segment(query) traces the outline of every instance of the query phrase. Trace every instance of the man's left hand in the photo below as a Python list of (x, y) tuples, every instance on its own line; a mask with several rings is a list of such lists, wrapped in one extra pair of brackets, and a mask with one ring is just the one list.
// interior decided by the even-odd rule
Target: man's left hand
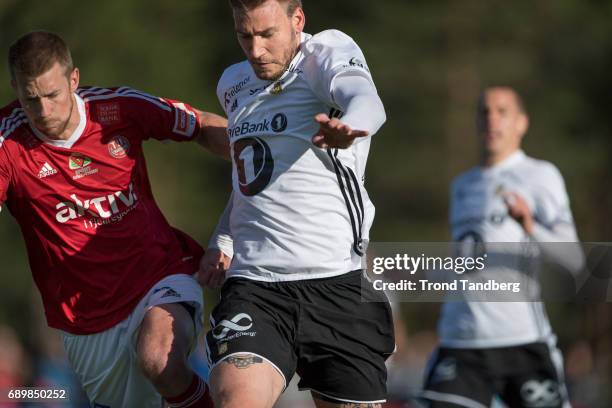
[(313, 144), (320, 148), (336, 148), (345, 149), (351, 146), (356, 138), (363, 137), (367, 137), (369, 133), (366, 131), (353, 129), (337, 118), (329, 118), (328, 115), (322, 113), (315, 116), (315, 121), (320, 124), (320, 130), (313, 136), (312, 140)]
[(219, 249), (215, 248), (208, 248), (206, 251), (200, 262), (200, 268), (196, 275), (197, 275), (197, 279), (202, 287), (217, 288), (221, 286), (225, 279), (225, 275), (231, 263), (231, 258), (229, 257)]
[(519, 194), (513, 192), (504, 193), (503, 197), (509, 213), (516, 221), (520, 223), (524, 230), (530, 235), (532, 234), (534, 227), (534, 220), (531, 211), (526, 202)]

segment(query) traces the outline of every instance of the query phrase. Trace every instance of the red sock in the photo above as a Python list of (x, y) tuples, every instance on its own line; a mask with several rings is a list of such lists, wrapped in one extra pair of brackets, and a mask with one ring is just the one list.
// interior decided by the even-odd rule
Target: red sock
[(215, 408), (209, 392), (207, 385), (199, 376), (194, 374), (193, 379), (189, 387), (181, 394), (172, 398), (164, 398), (168, 404), (169, 408)]

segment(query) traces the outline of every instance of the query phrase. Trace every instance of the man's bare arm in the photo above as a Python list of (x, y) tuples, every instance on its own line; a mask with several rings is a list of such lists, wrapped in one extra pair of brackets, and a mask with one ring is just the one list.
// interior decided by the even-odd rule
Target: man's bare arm
[(229, 141), (227, 135), (227, 119), (221, 116), (209, 112), (197, 111), (202, 125), (200, 131), (195, 140), (202, 146), (210, 152), (227, 160), (230, 160), (230, 152)]

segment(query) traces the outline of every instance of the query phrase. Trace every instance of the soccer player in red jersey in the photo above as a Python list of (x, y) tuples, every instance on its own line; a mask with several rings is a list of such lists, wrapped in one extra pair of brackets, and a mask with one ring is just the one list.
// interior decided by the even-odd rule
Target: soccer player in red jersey
[(41, 294), (48, 324), (62, 332), (68, 357), (94, 407), (161, 407), (165, 400), (169, 407), (212, 407), (206, 384), (188, 367), (187, 360), (201, 326), (202, 291), (192, 276), (204, 251), (192, 238), (170, 226), (155, 203), (148, 178), (142, 144), (147, 139), (196, 141), (215, 154), (227, 157), (226, 119), (213, 114), (199, 111), (184, 103), (153, 96), (128, 88), (79, 88), (79, 70), (74, 67), (68, 47), (58, 35), (47, 32), (32, 32), (21, 37), (10, 47), (8, 59), (12, 86), (18, 98), (0, 110), (0, 206), (7, 207), (18, 222), (24, 237), (34, 280)]

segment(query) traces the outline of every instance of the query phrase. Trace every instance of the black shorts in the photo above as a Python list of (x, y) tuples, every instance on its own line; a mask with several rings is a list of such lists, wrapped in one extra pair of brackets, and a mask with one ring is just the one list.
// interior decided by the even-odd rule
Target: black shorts
[(231, 355), (242, 353), (252, 353), (268, 361), (282, 374), (286, 385), (296, 371), (301, 378), (299, 388), (313, 391), (323, 399), (341, 402), (383, 402), (386, 398), (386, 372), (385, 361), (394, 349), (393, 319), (387, 298), (383, 293), (375, 291), (359, 270), (336, 277), (321, 279), (269, 283), (240, 278), (229, 278), (222, 288), (220, 301), (211, 314), (211, 328), (206, 337), (211, 370), (220, 362)]
[(502, 399), (509, 407), (542, 408), (555, 408), (570, 407), (563, 378), (561, 355), (558, 349), (543, 342), (539, 342), (519, 346), (481, 349), (465, 349), (439, 348), (433, 356), (426, 379), (423, 396), (428, 402), (430, 408), (454, 408), (458, 407), (485, 408), (490, 406), (492, 399), (496, 396)]

